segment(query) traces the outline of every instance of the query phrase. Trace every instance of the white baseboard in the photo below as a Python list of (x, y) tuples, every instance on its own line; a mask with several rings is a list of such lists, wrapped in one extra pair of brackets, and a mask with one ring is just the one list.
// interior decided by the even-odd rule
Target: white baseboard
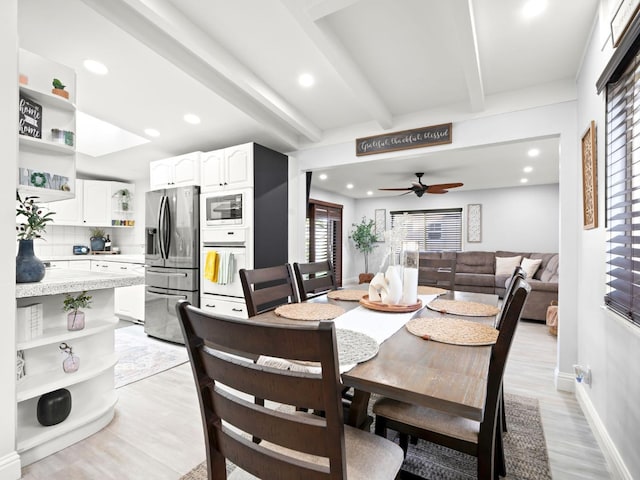
[(608, 464), (613, 479), (628, 480), (633, 480), (632, 476), (628, 470), (615, 445), (609, 436), (607, 431), (585, 390), (585, 385), (576, 385), (576, 398), (587, 420)]
[(21, 462), (18, 453), (14, 451), (0, 458), (0, 480), (17, 480), (21, 478)]
[(576, 379), (575, 381), (575, 376), (572, 371), (572, 373), (560, 372), (557, 367), (554, 371), (554, 381), (556, 389), (557, 390), (572, 393), (575, 391)]

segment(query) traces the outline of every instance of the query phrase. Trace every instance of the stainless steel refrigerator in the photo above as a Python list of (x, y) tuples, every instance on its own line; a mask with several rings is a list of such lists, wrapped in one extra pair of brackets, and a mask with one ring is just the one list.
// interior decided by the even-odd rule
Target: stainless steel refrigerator
[(199, 187), (189, 186), (147, 192), (146, 196), (145, 217), (145, 317), (144, 329), (147, 335), (178, 343), (184, 343), (183, 337), (174, 306), (180, 299), (185, 299), (195, 306), (199, 306)]

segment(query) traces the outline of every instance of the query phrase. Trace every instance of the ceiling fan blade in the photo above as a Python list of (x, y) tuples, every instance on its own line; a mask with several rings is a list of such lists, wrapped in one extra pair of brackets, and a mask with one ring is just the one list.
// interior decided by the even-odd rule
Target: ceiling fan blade
[(441, 194), (448, 193), (448, 190), (427, 190), (427, 193), (430, 194)]
[(429, 185), (427, 188), (427, 192), (430, 193), (434, 193), (435, 191), (444, 190), (451, 188), (454, 188), (463, 186), (463, 183), (447, 183), (445, 184), (441, 184)]
[(379, 188), (379, 190), (392, 191), (398, 191), (413, 190), (413, 187), (408, 187), (410, 188)]

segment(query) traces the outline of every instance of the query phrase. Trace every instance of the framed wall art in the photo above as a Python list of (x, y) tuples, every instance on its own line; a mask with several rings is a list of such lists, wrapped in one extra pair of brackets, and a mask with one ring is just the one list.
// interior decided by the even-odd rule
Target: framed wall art
[(478, 243), (482, 241), (482, 204), (469, 204), (467, 207), (467, 242), (472, 243)]
[(375, 209), (375, 220), (374, 233), (376, 237), (378, 242), (384, 242), (384, 233), (386, 229), (386, 209)]
[(585, 230), (597, 228), (598, 224), (597, 193), (597, 163), (596, 128), (595, 121), (591, 121), (590, 126), (582, 137), (581, 144), (582, 168), (583, 206), (583, 225)]

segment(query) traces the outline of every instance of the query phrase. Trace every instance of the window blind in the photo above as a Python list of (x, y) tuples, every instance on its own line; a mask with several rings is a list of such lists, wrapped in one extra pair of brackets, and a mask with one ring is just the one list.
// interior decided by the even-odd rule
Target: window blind
[(392, 229), (406, 212), (407, 220), (405, 225), (407, 229), (406, 241), (414, 241), (418, 243), (421, 251), (460, 251), (462, 247), (462, 208), (444, 209), (402, 211), (390, 211)]
[(640, 228), (640, 54), (636, 54), (618, 81), (607, 85), (606, 136), (606, 207), (607, 229), (607, 289), (604, 302), (608, 307), (636, 324), (640, 324), (640, 236), (638, 232)]

